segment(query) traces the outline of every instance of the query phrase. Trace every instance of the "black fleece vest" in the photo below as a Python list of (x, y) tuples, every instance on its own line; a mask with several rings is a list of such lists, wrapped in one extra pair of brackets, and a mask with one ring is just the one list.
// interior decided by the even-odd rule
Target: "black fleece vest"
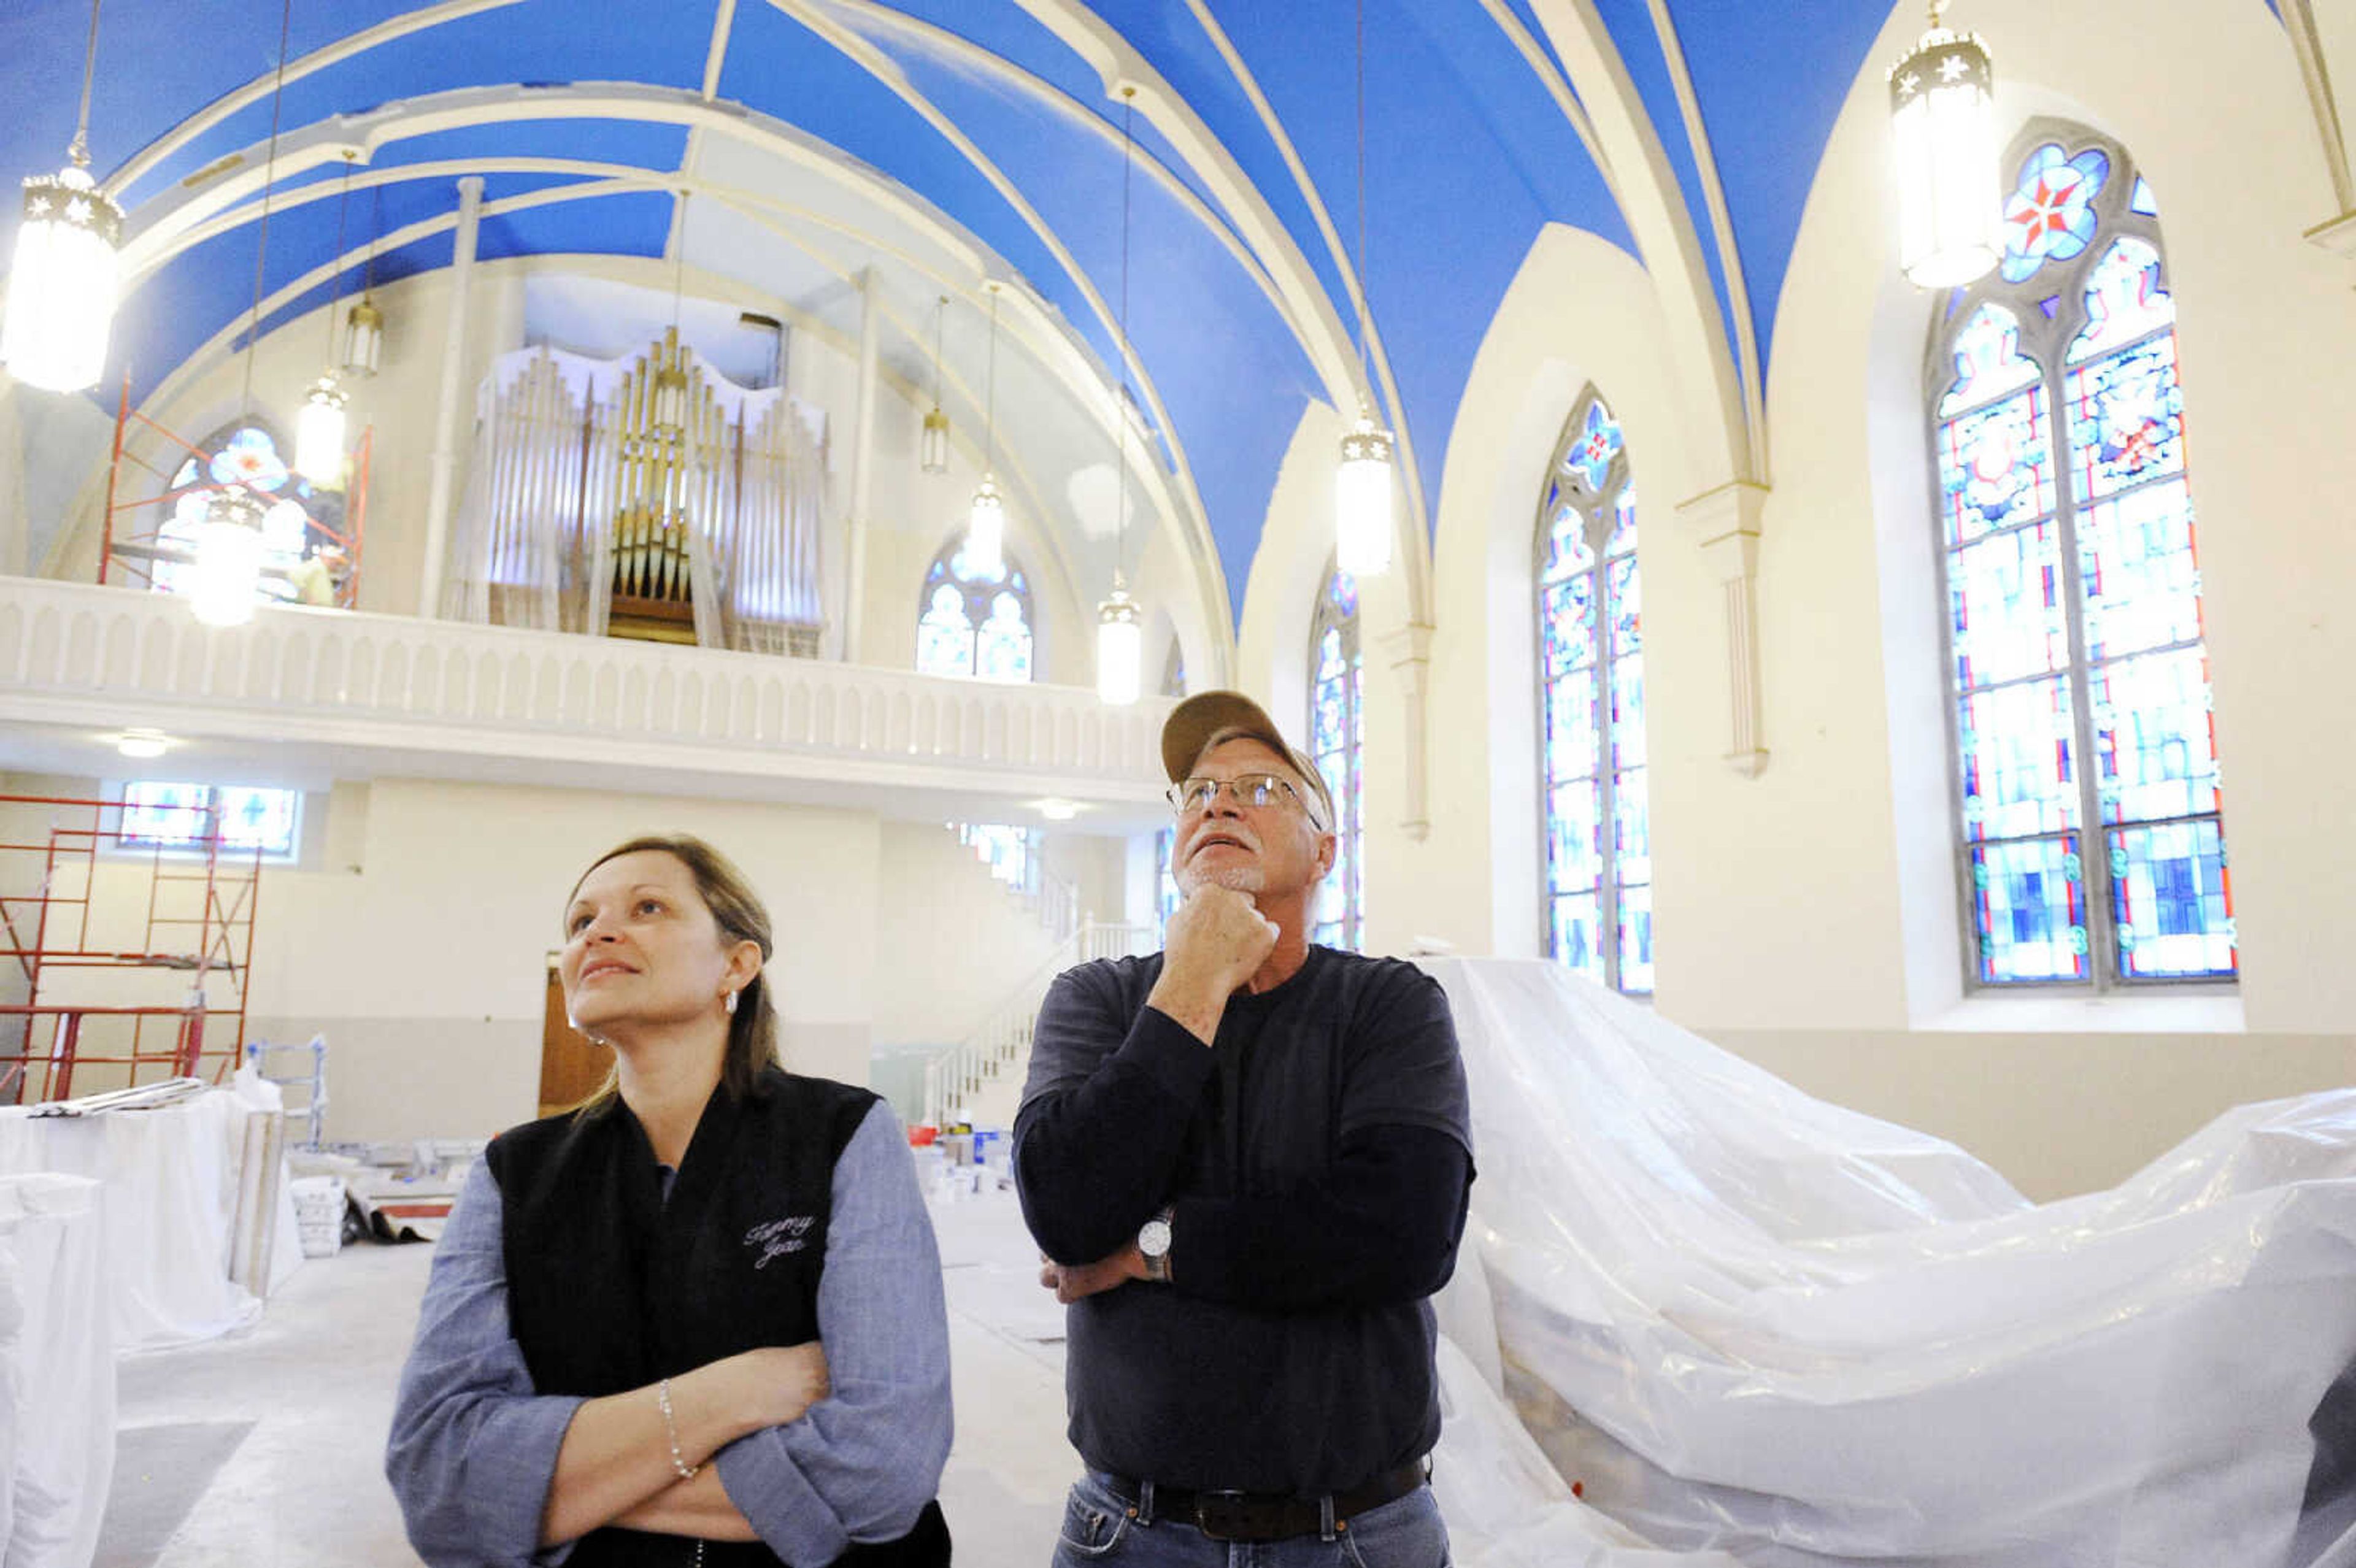
[[(500, 1189), (510, 1325), (538, 1392), (598, 1397), (637, 1388), (744, 1350), (818, 1339), (817, 1293), (826, 1249), (834, 1164), (878, 1097), (865, 1090), (768, 1068), (742, 1100), (717, 1088), (704, 1109), (665, 1202), (653, 1151), (638, 1122), (616, 1098), (586, 1113), (549, 1117), (503, 1133), (487, 1147), (486, 1159)], [(696, 1562), (696, 1544), (681, 1538), (604, 1528), (580, 1540), (567, 1568), (672, 1568)], [(837, 1562), (869, 1568), (948, 1563), (949, 1541), (936, 1504), (902, 1541), (854, 1546)], [(776, 1568), (781, 1560), (759, 1543), (711, 1543), (702, 1550), (705, 1568)]]

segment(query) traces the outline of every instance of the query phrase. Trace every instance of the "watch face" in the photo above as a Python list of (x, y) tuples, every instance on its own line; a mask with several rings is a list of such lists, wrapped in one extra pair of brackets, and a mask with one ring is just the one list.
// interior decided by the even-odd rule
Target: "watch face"
[(1140, 1250), (1143, 1255), (1157, 1258), (1167, 1254), (1171, 1244), (1172, 1232), (1168, 1222), (1158, 1218), (1147, 1222), (1141, 1230), (1138, 1240)]

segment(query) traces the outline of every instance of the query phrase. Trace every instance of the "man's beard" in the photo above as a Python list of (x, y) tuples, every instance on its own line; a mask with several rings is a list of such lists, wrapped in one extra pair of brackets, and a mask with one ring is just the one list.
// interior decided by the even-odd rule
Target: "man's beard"
[(1190, 897), (1205, 886), (1218, 886), (1231, 891), (1255, 895), (1264, 891), (1266, 880), (1265, 869), (1257, 864), (1233, 865), (1201, 870), (1191, 864), (1175, 878), (1182, 895)]

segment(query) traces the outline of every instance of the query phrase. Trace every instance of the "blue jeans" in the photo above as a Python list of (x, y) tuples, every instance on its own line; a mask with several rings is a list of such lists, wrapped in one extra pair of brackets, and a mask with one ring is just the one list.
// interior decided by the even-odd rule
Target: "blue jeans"
[(1344, 1520), (1330, 1541), (1314, 1533), (1271, 1542), (1226, 1541), (1205, 1537), (1194, 1524), (1158, 1515), (1149, 1523), (1130, 1514), (1130, 1504), (1113, 1490), (1105, 1476), (1090, 1471), (1072, 1487), (1053, 1561), (1054, 1568), (1088, 1568), (1100, 1564), (1136, 1568), (1449, 1568), (1448, 1534), (1429, 1486)]

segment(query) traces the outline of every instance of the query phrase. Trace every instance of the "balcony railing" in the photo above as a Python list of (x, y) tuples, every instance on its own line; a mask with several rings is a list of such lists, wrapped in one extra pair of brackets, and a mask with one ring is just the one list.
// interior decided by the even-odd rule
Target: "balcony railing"
[(1110, 709), (1087, 689), (948, 679), (869, 667), (338, 611), (267, 606), (240, 628), (207, 627), (175, 595), (39, 579), (0, 577), (0, 721), (90, 731), (154, 724), (181, 737), (386, 748), (428, 753), (511, 759), (500, 775), (584, 784), (580, 763), (629, 766), (639, 774), (728, 774), (908, 786), (965, 796), (1039, 795), (1137, 814), (1159, 803), (1158, 733), (1167, 699)]

